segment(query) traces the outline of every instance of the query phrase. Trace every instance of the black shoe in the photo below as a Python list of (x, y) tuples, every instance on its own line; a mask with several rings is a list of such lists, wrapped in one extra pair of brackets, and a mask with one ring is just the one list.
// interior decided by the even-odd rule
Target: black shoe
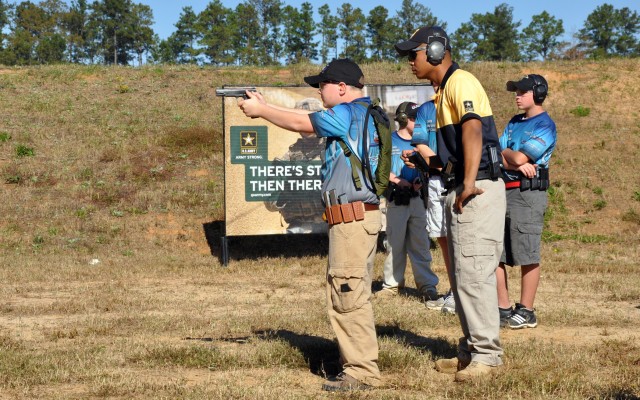
[(507, 308), (507, 309), (499, 307), (500, 323), (500, 328), (504, 328), (509, 327), (509, 323), (508, 320), (511, 316), (513, 312), (513, 308), (511, 307)]
[(531, 328), (535, 328), (537, 325), (537, 320), (535, 315), (534, 310), (530, 310), (524, 307), (522, 304), (516, 303), (516, 307), (511, 315), (508, 319), (508, 326), (512, 329)]
[(359, 390), (369, 390), (373, 389), (373, 386), (365, 384), (361, 382), (347, 374), (343, 372), (336, 376), (328, 378), (322, 385), (322, 389), (326, 391), (337, 391), (341, 392)]

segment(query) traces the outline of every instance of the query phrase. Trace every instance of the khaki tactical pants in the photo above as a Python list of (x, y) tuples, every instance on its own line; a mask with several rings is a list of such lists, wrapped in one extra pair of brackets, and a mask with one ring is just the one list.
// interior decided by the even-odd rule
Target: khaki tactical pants
[(345, 373), (362, 382), (374, 386), (380, 386), (380, 372), (377, 364), (378, 354), (378, 346), (374, 322), (373, 309), (370, 300), (373, 269), (378, 233), (381, 228), (381, 212), (377, 211), (366, 211), (364, 220), (334, 225), (329, 228), (329, 252), (326, 288), (328, 315), (337, 338)]
[(460, 341), (458, 351), (465, 357), (486, 365), (495, 366), (502, 364), (501, 357), (503, 353), (499, 337), (499, 316), (495, 273), (503, 249), (504, 227), (506, 208), (506, 201), (504, 183), (500, 178), (498, 181), (484, 180), (476, 181), (476, 187), (484, 189), (484, 193), (473, 197), (463, 208), (463, 213), (458, 213), (453, 209), (457, 195), (462, 189), (461, 185), (447, 196), (446, 209), (448, 230), (449, 254), (452, 261), (454, 275), (452, 280), (459, 318), (464, 336)]

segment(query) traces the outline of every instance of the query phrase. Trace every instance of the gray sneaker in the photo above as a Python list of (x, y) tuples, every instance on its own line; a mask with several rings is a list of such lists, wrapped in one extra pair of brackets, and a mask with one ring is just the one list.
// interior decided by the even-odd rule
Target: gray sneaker
[(434, 300), (427, 300), (425, 303), (426, 307), (431, 310), (441, 310), (443, 305), (445, 304), (445, 299), (449, 296), (451, 295), (451, 290), (444, 295)]
[(505, 308), (507, 309), (501, 308), (499, 306), (500, 323), (500, 327), (503, 328), (509, 327), (509, 320), (513, 312), (513, 307)]
[(453, 293), (452, 294), (451, 290), (445, 298), (444, 303), (441, 309), (441, 312), (447, 314), (456, 314), (456, 308), (455, 299)]
[(516, 303), (516, 306), (507, 321), (509, 328), (514, 329), (531, 328), (535, 328), (537, 325), (537, 320), (534, 311), (529, 309), (525, 308), (522, 304)]
[(324, 391), (337, 392), (358, 391), (363, 390), (370, 390), (374, 388), (373, 386), (361, 382), (347, 374), (344, 373), (344, 372), (334, 377), (330, 377), (323, 383), (322, 388)]

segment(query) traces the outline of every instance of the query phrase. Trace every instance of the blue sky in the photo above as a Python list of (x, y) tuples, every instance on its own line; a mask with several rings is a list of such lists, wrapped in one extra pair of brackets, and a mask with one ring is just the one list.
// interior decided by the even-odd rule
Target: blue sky
[[(640, 7), (637, 0), (611, 0), (607, 1), (575, 0), (496, 1), (490, 0), (481, 1), (475, 0), (457, 0), (430, 2), (417, 0), (417, 2), (429, 8), (436, 17), (447, 22), (448, 33), (455, 31), (461, 24), (469, 21), (473, 12), (482, 14), (493, 11), (498, 4), (505, 3), (513, 7), (514, 20), (522, 23), (521, 28), (527, 27), (531, 20), (531, 16), (547, 11), (556, 18), (563, 20), (564, 26), (566, 32), (564, 40), (571, 41), (571, 36), (583, 27), (584, 22), (589, 14), (598, 6), (607, 3), (618, 9), (625, 7), (640, 12)], [(175, 24), (183, 7), (191, 6), (197, 14), (202, 11), (210, 1), (206, 0), (186, 0), (182, 1), (152, 0), (133, 0), (137, 2), (146, 4), (152, 7), (155, 21), (154, 30), (161, 38), (167, 38), (175, 29)], [(328, 3), (334, 15), (343, 3), (348, 2), (355, 8), (360, 8), (366, 16), (372, 8), (381, 5), (387, 8), (393, 16), (401, 4), (400, 0), (393, 1), (371, 0), (325, 0), (315, 1), (307, 0), (313, 5), (314, 17), (318, 18), (317, 8)], [(222, 0), (223, 6), (231, 8), (235, 8), (239, 0)], [(299, 7), (305, 0), (283, 0), (284, 4)]]

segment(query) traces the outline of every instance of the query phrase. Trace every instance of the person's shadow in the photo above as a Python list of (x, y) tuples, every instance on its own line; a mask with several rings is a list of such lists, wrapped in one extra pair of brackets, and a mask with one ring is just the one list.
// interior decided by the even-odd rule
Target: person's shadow
[[(194, 338), (188, 337), (184, 340), (215, 341), (222, 341), (240, 343), (246, 343), (253, 338), (264, 340), (272, 340), (279, 339), (286, 342), (301, 354), (313, 374), (326, 378), (327, 376), (336, 375), (342, 371), (338, 346), (336, 341), (313, 335), (301, 334), (288, 330), (270, 330), (256, 330), (252, 332), (253, 336), (214, 338)], [(387, 326), (376, 326), (377, 337), (393, 337), (425, 354), (430, 354), (430, 358), (434, 360), (444, 357), (450, 358), (456, 356), (458, 349), (442, 338), (430, 338), (417, 335), (409, 331), (400, 328), (396, 325)]]

